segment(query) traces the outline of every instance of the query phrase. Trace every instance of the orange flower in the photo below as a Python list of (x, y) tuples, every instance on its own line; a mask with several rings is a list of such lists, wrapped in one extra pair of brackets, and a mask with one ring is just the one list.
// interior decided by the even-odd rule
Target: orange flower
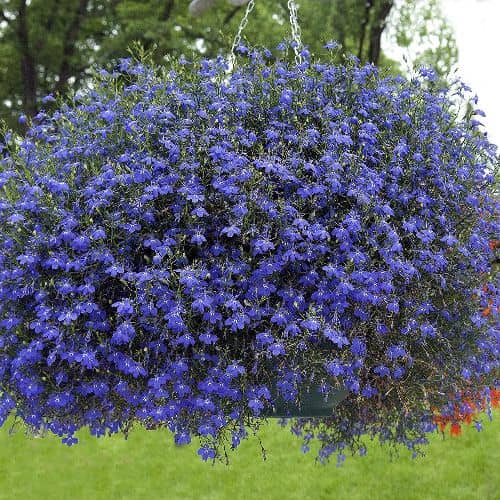
[(492, 251), (496, 250), (496, 249), (500, 248), (500, 240), (491, 240), (493, 241), (489, 242), (489, 246)]
[[(438, 427), (441, 432), (444, 432), (450, 423), (450, 435), (455, 436), (460, 435), (462, 431), (461, 427), (461, 423), (471, 424), (474, 418), (478, 413), (487, 409), (487, 403), (484, 398), (478, 405), (474, 400), (480, 399), (478, 394), (474, 395), (462, 390), (461, 397), (462, 395), (461, 403), (455, 403), (454, 414), (446, 416), (438, 413), (440, 412), (435, 408), (432, 411), (436, 413), (433, 418), (434, 422)], [(490, 388), (490, 394), (491, 406), (495, 408), (500, 408), (500, 389)], [(484, 317), (489, 316), (492, 312), (492, 299), (489, 299), (487, 307), (481, 312)], [(500, 240), (493, 240), (489, 245), (492, 250), (500, 249)], [(488, 284), (483, 284), (483, 292), (487, 293), (489, 291)], [(496, 309), (500, 312), (500, 306)], [(466, 397), (469, 393), (471, 397)]]
[[(478, 405), (470, 398), (464, 397), (461, 401), (461, 403), (456, 402), (453, 415), (445, 415), (439, 414), (437, 409), (432, 410), (436, 412), (433, 418), (434, 423), (438, 426), (440, 432), (444, 432), (450, 423), (450, 433), (452, 436), (456, 436), (460, 435), (462, 431), (461, 426), (462, 423), (469, 425), (473, 422), (474, 418), (482, 411), (486, 410), (487, 404), (485, 399)], [(491, 406), (493, 407), (500, 407), (500, 389), (490, 388)]]
[(482, 316), (485, 317), (491, 314), (491, 307), (489, 304), (482, 312)]
[(490, 390), (491, 398), (491, 402), (492, 406), (496, 408), (500, 407), (500, 389), (492, 389)]

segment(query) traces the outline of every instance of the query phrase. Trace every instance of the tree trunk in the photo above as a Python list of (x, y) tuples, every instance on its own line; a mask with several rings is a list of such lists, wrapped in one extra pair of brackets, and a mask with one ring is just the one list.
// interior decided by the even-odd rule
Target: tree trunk
[(71, 76), (71, 59), (75, 51), (75, 46), (82, 23), (87, 13), (89, 0), (80, 0), (78, 8), (69, 27), (65, 34), (63, 49), (62, 59), (59, 71), (58, 80), (55, 90), (59, 92), (64, 89), (65, 86)]
[(164, 9), (161, 14), (160, 19), (162, 21), (168, 21), (172, 15), (173, 9), (175, 5), (175, 0), (166, 0)]
[(387, 19), (394, 4), (394, 0), (382, 0), (380, 5), (376, 12), (370, 28), (370, 39), (368, 55), (368, 61), (378, 66), (381, 50), (381, 38), (387, 23)]
[(333, 27), (333, 32), (337, 34), (336, 40), (341, 46), (345, 48), (346, 42), (346, 35), (345, 24), (343, 21), (347, 15), (347, 9), (345, 0), (339, 0), (337, 4), (337, 11), (334, 10)]
[(370, 20), (371, 11), (373, 7), (373, 0), (366, 0), (363, 19), (360, 28), (359, 40), (358, 53), (358, 58), (362, 63), (363, 59), (363, 53), (365, 42), (367, 28)]
[(28, 27), (28, 18), (26, 0), (21, 0), (19, 6), (17, 24), (17, 37), (19, 44), (19, 48), (21, 56), (20, 61), (20, 67), (22, 78), (22, 91), (23, 109), (26, 114), (33, 117), (37, 112), (37, 77), (35, 64), (33, 55), (31, 51)]

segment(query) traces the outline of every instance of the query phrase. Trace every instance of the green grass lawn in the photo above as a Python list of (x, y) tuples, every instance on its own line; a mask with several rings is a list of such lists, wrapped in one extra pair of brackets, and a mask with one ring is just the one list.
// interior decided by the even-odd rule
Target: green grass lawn
[(242, 444), (238, 452), (232, 455), (230, 465), (203, 463), (196, 454), (197, 446), (175, 448), (167, 432), (134, 430), (127, 441), (120, 436), (96, 439), (84, 432), (80, 433), (80, 444), (69, 448), (61, 444), (57, 438), (28, 438), (22, 429), (10, 436), (8, 424), (0, 430), (0, 499), (44, 500), (63, 499), (107, 500), (218, 499), (244, 500), (249, 499), (302, 499), (406, 499), (468, 499), (488, 500), (500, 499), (500, 411), (491, 423), (484, 417), (484, 429), (480, 434), (473, 428), (466, 428), (460, 437), (442, 439), (438, 434), (433, 437), (425, 458), (412, 459), (404, 451), (398, 461), (390, 462), (386, 449), (372, 444), (366, 457), (349, 457), (342, 468), (336, 468), (335, 461), (325, 466), (315, 462), (313, 453), (304, 455), (299, 451), (299, 441), (274, 423), (267, 425), (260, 436), (268, 452), (266, 463), (260, 459), (260, 444), (254, 437)]

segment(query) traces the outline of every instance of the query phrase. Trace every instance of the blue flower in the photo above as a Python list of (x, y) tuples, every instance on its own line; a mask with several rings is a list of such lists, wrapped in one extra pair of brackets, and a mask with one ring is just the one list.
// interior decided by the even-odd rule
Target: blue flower
[(121, 301), (118, 301), (112, 304), (112, 307), (116, 308), (118, 314), (125, 316), (126, 316), (130, 315), (134, 313), (134, 307), (132, 303), (129, 299), (125, 299)]
[(342, 348), (344, 345), (348, 345), (349, 344), (349, 340), (338, 330), (331, 328), (326, 328), (323, 333), (325, 337), (333, 343), (337, 345), (338, 348)]
[(259, 399), (255, 398), (251, 399), (250, 399), (248, 403), (248, 407), (252, 410), (253, 414), (257, 416), (260, 415), (260, 414), (264, 407), (264, 405)]
[(398, 313), (400, 309), (399, 307), (399, 303), (396, 301), (391, 301), (391, 302), (387, 304), (387, 310), (393, 313)]
[(75, 437), (71, 435), (71, 436), (64, 437), (61, 441), (63, 442), (61, 443), (68, 445), (66, 446), (71, 446), (78, 443), (78, 438)]
[(400, 345), (393, 345), (388, 348), (386, 352), (386, 356), (391, 360), (397, 359), (398, 357), (402, 357), (406, 356), (406, 350)]
[(108, 123), (113, 123), (115, 119), (116, 115), (112, 110), (106, 109), (105, 111), (101, 112), (99, 116), (103, 119)]
[(340, 46), (338, 42), (334, 41), (330, 41), (324, 45), (324, 49), (325, 48), (329, 50), (334, 50), (338, 48)]
[(274, 339), (270, 332), (266, 331), (267, 332), (258, 333), (256, 336), (256, 340), (258, 344), (258, 345), (262, 346), (273, 343)]
[(281, 104), (288, 107), (292, 105), (293, 101), (293, 92), (290, 90), (283, 90), (280, 96), (280, 104)]
[(268, 346), (268, 352), (269, 352), (274, 356), (285, 355), (286, 353), (285, 349), (282, 343), (277, 342)]
[(241, 230), (238, 227), (234, 226), (227, 226), (229, 227), (225, 227), (221, 230), (221, 234), (224, 235), (228, 236), (227, 237), (231, 238), (234, 236), (241, 234)]
[(336, 377), (343, 375), (344, 375), (345, 371), (345, 370), (341, 363), (337, 360), (331, 362), (326, 365), (326, 369), (329, 375)]
[(352, 354), (357, 357), (362, 357), (366, 356), (367, 352), (367, 349), (366, 344), (362, 339), (358, 338), (354, 338), (351, 342), (350, 347)]
[(55, 99), (52, 94), (48, 94), (42, 98), (42, 103), (46, 104), (47, 103), (55, 102)]
[(209, 459), (213, 459), (216, 457), (216, 453), (214, 449), (210, 447), (206, 446), (202, 446), (204, 447), (199, 448), (197, 453), (205, 462)]
[(71, 241), (71, 247), (75, 250), (80, 252), (84, 252), (88, 250), (90, 243), (89, 239), (87, 237), (83, 236), (78, 236), (80, 237), (77, 237)]
[(428, 323), (427, 323), (420, 326), (420, 330), (423, 336), (426, 337), (435, 337), (437, 333), (435, 327)]
[(116, 345), (127, 344), (132, 340), (135, 335), (135, 329), (132, 324), (128, 322), (124, 322), (119, 325), (113, 334), (110, 341)]
[(64, 408), (73, 402), (74, 398), (73, 395), (67, 392), (63, 392), (61, 393), (57, 393), (53, 394), (48, 397), (47, 402), (48, 406), (55, 408)]
[(100, 73), (91, 85), (59, 108), (36, 116), (22, 139), (6, 133), (0, 163), (0, 302), (0, 424), (14, 409), (27, 425), (57, 434), (70, 446), (78, 429), (88, 426), (94, 436), (125, 431), (134, 423), (170, 429), (178, 446), (201, 437), (200, 457), (206, 460), (221, 457), (227, 442), (236, 446), (258, 426), (267, 405), (276, 404), (276, 394), (293, 405), (320, 386), (323, 396), (342, 389), (349, 394), (326, 419), (292, 419), (290, 427), (308, 449), (316, 440), (320, 461), (335, 454), (340, 464), (348, 452), (359, 450), (365, 435), (407, 445), (412, 452), (434, 428), (425, 393), (443, 405), (465, 378), (470, 391), (479, 393), (500, 367), (496, 324), (499, 295), (489, 242), (499, 231), (494, 185), (498, 157), (484, 134), (478, 134), (476, 119), (457, 114), (457, 99), (467, 101), (466, 87), (437, 85), (435, 73), (426, 69), (411, 79), (381, 76), (373, 65), (360, 66), (356, 58), (347, 58), (345, 66), (314, 60), (301, 48), (303, 64), (288, 63), (291, 45), (284, 42), (281, 55), (242, 47), (246, 58), (228, 74), (226, 59), (173, 62), (166, 72), (126, 58)]
[[(186, 445), (191, 443), (191, 437), (189, 432), (187, 431), (180, 431), (176, 433), (174, 437), (175, 443), (177, 446)], [(207, 455), (207, 460), (209, 457), (209, 455)], [(201, 455), (202, 457), (205, 455)]]

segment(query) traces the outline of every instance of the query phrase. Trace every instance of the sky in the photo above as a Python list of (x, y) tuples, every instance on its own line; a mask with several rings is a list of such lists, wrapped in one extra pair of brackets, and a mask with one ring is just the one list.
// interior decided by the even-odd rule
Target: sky
[[(500, 49), (500, 0), (441, 0), (442, 11), (454, 31), (459, 53), (458, 74), (464, 82), (468, 84), (479, 98), (479, 107), (487, 114), (486, 118), (481, 118), (489, 137), (490, 141), (500, 146), (500, 64), (498, 56)], [(385, 38), (385, 49), (389, 56), (401, 61), (405, 53), (391, 41), (390, 34)]]
[(479, 107), (485, 111), (487, 115), (484, 121), (490, 140), (500, 146), (500, 67), (498, 55), (500, 48), (500, 0), (442, 0), (442, 6), (444, 14), (454, 29), (459, 51), (459, 58), (458, 71), (463, 80), (472, 88), (479, 98)]

